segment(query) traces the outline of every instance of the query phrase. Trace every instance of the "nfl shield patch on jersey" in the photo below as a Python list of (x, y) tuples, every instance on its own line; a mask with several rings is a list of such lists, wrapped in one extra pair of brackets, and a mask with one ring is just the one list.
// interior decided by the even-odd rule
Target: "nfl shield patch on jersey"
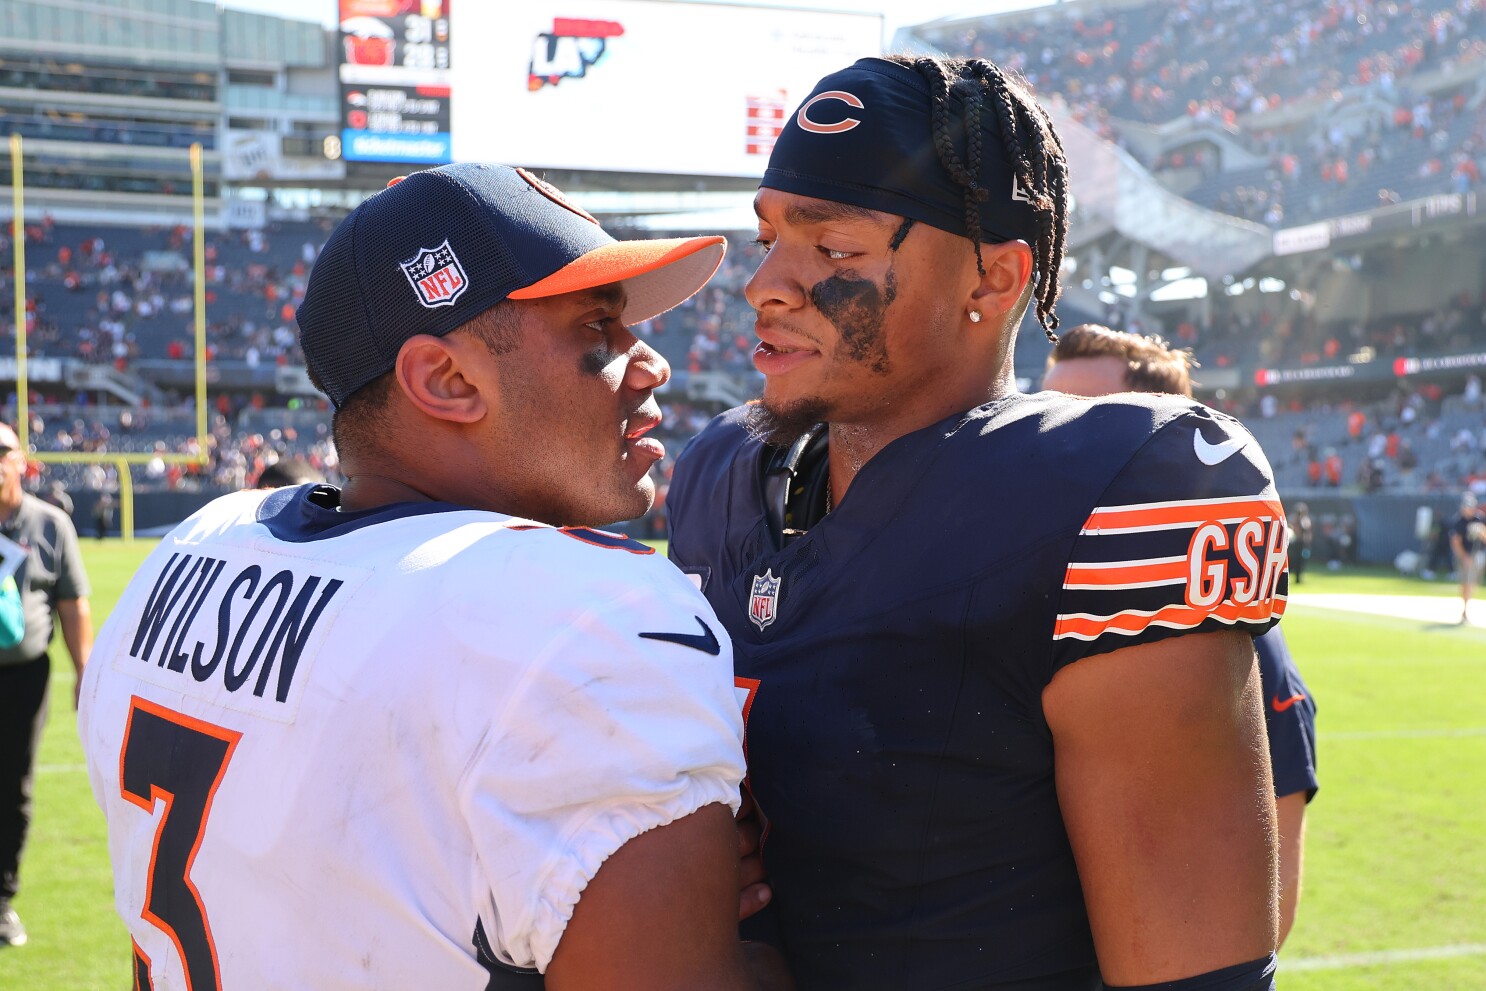
[(400, 263), (405, 275), (417, 294), (420, 302), (426, 309), (453, 305), (468, 286), (465, 272), (447, 240), (435, 248), (423, 248), (414, 258)]
[(752, 581), (749, 614), (751, 620), (758, 629), (762, 630), (775, 620), (777, 604), (782, 578), (773, 576), (771, 568), (762, 576), (755, 576)]

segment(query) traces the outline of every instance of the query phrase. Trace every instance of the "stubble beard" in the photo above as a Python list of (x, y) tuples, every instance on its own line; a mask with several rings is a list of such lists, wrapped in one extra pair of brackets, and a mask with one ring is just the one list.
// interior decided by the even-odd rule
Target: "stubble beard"
[(745, 423), (751, 435), (765, 443), (787, 448), (816, 425), (827, 421), (829, 411), (826, 402), (817, 396), (786, 402), (778, 403), (763, 399), (748, 408)]

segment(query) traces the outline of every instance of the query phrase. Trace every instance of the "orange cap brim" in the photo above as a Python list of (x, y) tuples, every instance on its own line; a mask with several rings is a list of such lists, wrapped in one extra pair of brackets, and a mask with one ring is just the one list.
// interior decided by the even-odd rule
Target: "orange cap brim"
[(540, 281), (509, 293), (508, 299), (537, 299), (617, 283), (624, 284), (628, 296), (622, 320), (629, 326), (655, 317), (680, 304), (700, 290), (719, 268), (725, 252), (726, 239), (715, 235), (688, 238), (620, 241), (592, 250)]

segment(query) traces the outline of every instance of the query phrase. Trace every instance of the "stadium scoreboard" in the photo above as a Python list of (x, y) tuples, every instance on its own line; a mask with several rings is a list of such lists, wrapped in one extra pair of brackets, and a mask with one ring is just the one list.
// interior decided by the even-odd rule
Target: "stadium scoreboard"
[(538, 168), (743, 177), (760, 177), (774, 142), (788, 115), (821, 76), (881, 50), (883, 23), (880, 15), (658, 0), (536, 0), (510, 4), (455, 0), (340, 0), (342, 155), (346, 160), (438, 165), (453, 161), (497, 161)]
[(450, 161), (450, 67), (450, 0), (339, 0), (339, 69), (342, 132), (341, 153), (346, 160), (441, 163)]

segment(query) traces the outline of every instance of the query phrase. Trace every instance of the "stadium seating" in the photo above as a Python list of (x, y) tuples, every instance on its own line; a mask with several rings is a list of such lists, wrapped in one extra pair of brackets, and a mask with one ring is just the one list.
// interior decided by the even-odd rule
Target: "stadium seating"
[[(1467, 191), (1478, 186), (1486, 149), (1486, 116), (1479, 81), (1486, 64), (1486, 5), (1479, 0), (1356, 0), (1322, 5), (1300, 0), (1255, 4), (1232, 0), (1190, 0), (1182, 3), (1153, 2), (1105, 10), (1085, 3), (1064, 12), (926, 26), (919, 34), (952, 54), (989, 58), (1024, 75), (1042, 98), (1061, 97), (1078, 117), (1115, 141), (1122, 140), (1120, 121), (1166, 126), (1182, 121), (1211, 123), (1268, 164), (1222, 169), (1217, 152), (1185, 152), (1144, 162), (1159, 176), (1198, 170), (1197, 184), (1182, 183), (1183, 193), (1199, 204), (1280, 228), (1436, 194)], [(1367, 126), (1330, 124), (1350, 112)], [(1480, 66), (1462, 82), (1456, 71)]]
[(1443, 62), (1482, 57), (1483, 7), (1477, 0), (1355, 0), (1326, 4), (1295, 0), (1256, 4), (1240, 0), (1190, 0), (1180, 3), (1154, 2), (1105, 10), (1085, 3), (1061, 12), (1009, 22), (1002, 17), (921, 29), (923, 36), (951, 53), (986, 58), (1021, 72), (1044, 97), (1059, 92), (1074, 106), (1097, 107), (1114, 117), (1156, 123), (1203, 111), (1227, 120), (1346, 88), (1377, 87), (1385, 93)]

